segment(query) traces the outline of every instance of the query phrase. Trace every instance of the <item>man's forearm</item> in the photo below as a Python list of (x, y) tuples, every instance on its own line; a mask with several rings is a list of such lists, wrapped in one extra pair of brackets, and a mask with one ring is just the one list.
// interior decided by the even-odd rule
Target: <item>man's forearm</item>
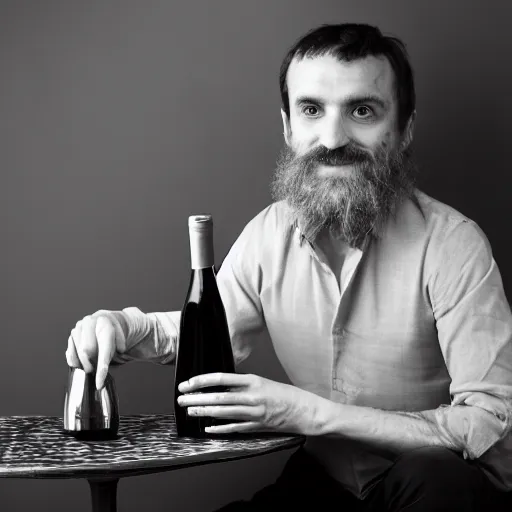
[(435, 411), (405, 412), (386, 411), (367, 407), (341, 404), (328, 401), (325, 405), (317, 410), (318, 431), (322, 436), (347, 438), (372, 445), (375, 449), (387, 453), (401, 453), (417, 448), (428, 446), (439, 446), (462, 452), (464, 447), (439, 429), (435, 417)]

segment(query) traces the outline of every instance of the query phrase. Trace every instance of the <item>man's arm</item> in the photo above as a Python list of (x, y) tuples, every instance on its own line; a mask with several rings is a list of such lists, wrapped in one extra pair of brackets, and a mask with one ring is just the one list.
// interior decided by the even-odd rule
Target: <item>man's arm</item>
[[(195, 416), (210, 416), (234, 421), (226, 421), (221, 425), (209, 428), (210, 433), (264, 432), (268, 431), (351, 439), (369, 445), (386, 456), (395, 455), (417, 448), (428, 446), (439, 446), (457, 451), (472, 459), (480, 457), (509, 430), (506, 404), (497, 398), (494, 404), (495, 415), (481, 407), (465, 405), (442, 406), (434, 410), (415, 412), (399, 412), (337, 403), (300, 388), (248, 374), (208, 374), (195, 377), (180, 384), (179, 390), (185, 394), (180, 397), (179, 404), (188, 408), (188, 414)], [(211, 386), (224, 386), (229, 388), (229, 392), (213, 393), (195, 393)]]
[(318, 410), (316, 434), (331, 437), (341, 437), (360, 441), (387, 455), (397, 454), (421, 447), (432, 446), (444, 447), (464, 454), (470, 458), (477, 458), (502, 436), (506, 424), (482, 409), (464, 406), (444, 407), (438, 409), (418, 412), (403, 412), (387, 411), (366, 407), (341, 404), (327, 401)]

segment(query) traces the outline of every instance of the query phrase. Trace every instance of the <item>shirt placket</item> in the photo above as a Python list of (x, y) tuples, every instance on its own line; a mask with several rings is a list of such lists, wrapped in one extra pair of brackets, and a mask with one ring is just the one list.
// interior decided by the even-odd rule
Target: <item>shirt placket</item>
[[(345, 327), (347, 319), (349, 305), (348, 301), (350, 296), (347, 292), (352, 282), (354, 276), (361, 262), (363, 251), (357, 251), (353, 250), (345, 259), (344, 266), (350, 265), (348, 272), (342, 272), (345, 278), (341, 286), (340, 298), (337, 309), (331, 324), (332, 354), (331, 379), (332, 379), (332, 391), (342, 392), (341, 383), (337, 369), (344, 346), (346, 335)], [(345, 384), (350, 386), (350, 383)]]
[[(330, 291), (337, 300), (338, 305), (331, 321), (331, 344), (332, 348), (331, 369), (331, 390), (336, 391), (340, 391), (340, 384), (337, 378), (336, 365), (343, 347), (345, 332), (344, 328), (348, 306), (347, 302), (348, 298), (347, 291), (360, 264), (364, 252), (369, 243), (367, 238), (363, 245), (362, 250), (351, 250), (346, 257), (341, 274), (345, 277), (344, 281), (339, 288), (337, 279), (334, 273), (330, 267), (319, 255), (315, 250), (313, 245), (301, 234), (299, 229), (297, 229), (300, 243), (306, 245), (310, 254), (330, 277)], [(344, 271), (347, 264), (351, 266), (348, 272)]]

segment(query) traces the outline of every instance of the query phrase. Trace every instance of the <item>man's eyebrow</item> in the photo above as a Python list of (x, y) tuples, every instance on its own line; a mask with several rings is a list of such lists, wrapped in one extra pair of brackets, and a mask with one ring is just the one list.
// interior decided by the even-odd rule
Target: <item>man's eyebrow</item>
[[(343, 102), (346, 106), (351, 107), (359, 105), (364, 104), (372, 103), (377, 105), (381, 108), (386, 110), (388, 103), (378, 96), (370, 94), (357, 96), (357, 95), (347, 97)], [(295, 102), (297, 106), (305, 105), (306, 104), (323, 105), (324, 101), (319, 98), (316, 98), (312, 96), (299, 96)]]
[(297, 98), (295, 102), (298, 106), (306, 104), (310, 104), (319, 105), (323, 104), (322, 100), (315, 98), (311, 96), (302, 96)]
[(371, 103), (375, 104), (382, 108), (382, 109), (386, 109), (388, 104), (385, 100), (380, 97), (376, 95), (370, 94), (355, 96), (351, 96), (346, 99), (345, 102), (348, 106), (354, 106), (362, 104)]

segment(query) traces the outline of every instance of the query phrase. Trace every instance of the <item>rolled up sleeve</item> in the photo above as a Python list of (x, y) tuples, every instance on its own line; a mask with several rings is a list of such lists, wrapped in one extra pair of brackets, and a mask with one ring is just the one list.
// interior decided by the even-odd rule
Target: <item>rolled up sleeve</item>
[[(512, 454), (509, 438), (512, 424), (512, 315), (504, 291), (501, 277), (486, 236), (474, 222), (466, 220), (459, 222), (448, 230), (440, 246), (437, 267), (429, 283), (429, 290), (440, 344), (451, 379), (450, 391), (451, 403), (436, 410), (435, 416), (438, 429), (462, 450), (465, 458), (482, 460), (489, 470), (499, 474), (504, 458), (511, 460)], [(501, 480), (512, 487), (512, 478), (501, 471)]]

